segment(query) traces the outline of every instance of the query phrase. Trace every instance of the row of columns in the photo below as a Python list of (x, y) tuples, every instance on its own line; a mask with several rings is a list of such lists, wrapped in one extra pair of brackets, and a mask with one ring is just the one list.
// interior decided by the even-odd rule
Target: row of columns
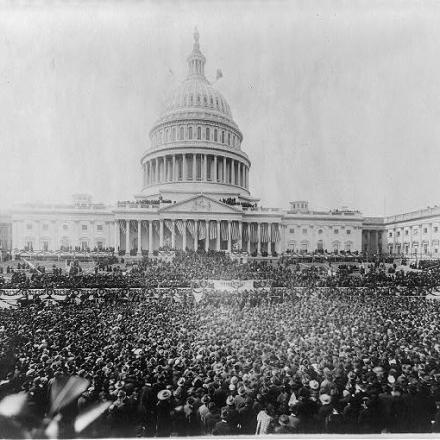
[(246, 188), (249, 186), (249, 170), (247, 165), (240, 161), (225, 156), (211, 155), (200, 153), (189, 153), (187, 154), (181, 154), (167, 155), (144, 162), (143, 166), (144, 186), (154, 185), (159, 183), (185, 181), (217, 182), (235, 185)]
[[(208, 251), (210, 242), (209, 235), (209, 225), (211, 221), (216, 221), (216, 241), (215, 250), (221, 251), (221, 221), (209, 219), (178, 219), (183, 222), (182, 247), (184, 251), (187, 247), (188, 242), (187, 231), (187, 221), (190, 220), (194, 222), (195, 230), (193, 239), (194, 241), (193, 249), (198, 249), (198, 240), (199, 242), (197, 222), (205, 222), (205, 231), (206, 235), (205, 242), (205, 250)], [(264, 222), (245, 222), (249, 225), (253, 223), (257, 225), (257, 255), (261, 255), (262, 249), (261, 230), (263, 223), (267, 224), (268, 230), (270, 230), (272, 223)], [(125, 223), (125, 254), (129, 255), (131, 250), (130, 239), (130, 220), (119, 220)], [(142, 255), (142, 220), (137, 220), (137, 256)], [(148, 250), (151, 256), (153, 252), (153, 220), (148, 220)], [(232, 220), (227, 220), (227, 251), (232, 253)], [(158, 220), (159, 224), (159, 248), (164, 247), (164, 219)], [(243, 238), (243, 221), (238, 221), (238, 250), (242, 250)], [(171, 220), (172, 224), (171, 231), (171, 248), (176, 249), (176, 220)], [(115, 225), (115, 238), (116, 248), (120, 247), (119, 238), (120, 240), (120, 224), (118, 220)], [(248, 229), (248, 237), (246, 241), (246, 250), (250, 255), (251, 251), (251, 235)], [(280, 239), (275, 244), (277, 254), (280, 250), (279, 247), (282, 240), (280, 235)], [(267, 245), (267, 252), (271, 253), (271, 244), (274, 241), (265, 242)], [(280, 233), (282, 232), (280, 224)]]
[[(422, 256), (426, 254), (431, 256), (436, 253), (438, 254), (438, 247), (439, 245), (438, 240), (433, 240), (433, 226), (432, 222), (427, 224), (423, 224), (397, 227), (392, 230), (392, 239), (388, 243), (389, 249), (392, 245), (391, 253), (396, 254), (410, 254), (415, 255), (419, 254)], [(417, 228), (418, 232), (416, 235), (414, 229)], [(426, 227), (427, 233), (423, 232)], [(404, 232), (408, 230), (408, 235)], [(397, 232), (399, 232), (400, 236), (397, 236)], [(414, 240), (415, 236), (419, 237), (415, 240)], [(426, 243), (426, 253), (424, 247)]]

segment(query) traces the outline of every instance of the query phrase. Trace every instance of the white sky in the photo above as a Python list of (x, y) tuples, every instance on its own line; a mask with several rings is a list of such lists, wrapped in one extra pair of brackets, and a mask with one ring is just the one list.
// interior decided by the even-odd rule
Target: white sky
[(191, 52), (193, 27), (199, 27), (201, 49), (207, 58), (205, 71), (211, 81), (219, 67), (225, 76), (215, 85), (225, 96), (244, 135), (243, 148), (252, 160), (250, 182), (252, 194), (261, 198), (264, 206), (287, 207), (290, 200), (307, 199), (314, 208), (329, 208), (347, 205), (369, 215), (393, 214), (440, 203), (440, 2), (416, 1), (265, 1), (214, 1), (50, 2), (43, 4), (0, 2), (0, 207), (8, 207), (15, 201), (69, 201), (73, 192), (90, 192), (95, 200), (112, 203), (119, 199), (129, 199), (141, 189), (140, 155), (149, 147), (148, 133), (158, 115), (163, 94), (186, 76), (186, 56)]

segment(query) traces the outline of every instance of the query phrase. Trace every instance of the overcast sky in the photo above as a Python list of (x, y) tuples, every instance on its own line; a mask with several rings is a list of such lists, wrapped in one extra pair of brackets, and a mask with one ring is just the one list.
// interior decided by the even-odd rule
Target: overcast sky
[(215, 84), (230, 103), (234, 118), (245, 136), (242, 146), (251, 158), (250, 190), (267, 207), (286, 207), (291, 200), (309, 200), (313, 208), (352, 207), (368, 215), (393, 214), (440, 203), (440, 2), (276, 1), (74, 2), (19, 6), (7, 1), (0, 4), (0, 206), (7, 207), (16, 201), (68, 201), (74, 192), (90, 192), (95, 200), (107, 202), (130, 198), (141, 189), (140, 157), (149, 146), (148, 133), (158, 115), (163, 95), (187, 75), (186, 57), (191, 51), (194, 25), (199, 28), (201, 49), (207, 59), (205, 71), (211, 81), (219, 67), (225, 76)]

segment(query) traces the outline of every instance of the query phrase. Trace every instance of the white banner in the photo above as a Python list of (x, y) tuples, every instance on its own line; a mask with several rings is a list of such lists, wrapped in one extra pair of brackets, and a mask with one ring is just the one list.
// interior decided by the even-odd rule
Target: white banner
[(211, 280), (207, 282), (213, 285), (215, 290), (237, 291), (248, 290), (252, 290), (254, 287), (254, 280)]

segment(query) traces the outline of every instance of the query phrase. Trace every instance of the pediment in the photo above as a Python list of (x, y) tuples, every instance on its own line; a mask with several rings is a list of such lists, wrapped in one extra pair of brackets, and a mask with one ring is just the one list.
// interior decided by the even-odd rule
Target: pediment
[(188, 199), (174, 204), (161, 209), (161, 212), (173, 213), (190, 212), (208, 213), (231, 214), (242, 214), (241, 209), (234, 206), (228, 205), (212, 198), (204, 195), (198, 195)]

